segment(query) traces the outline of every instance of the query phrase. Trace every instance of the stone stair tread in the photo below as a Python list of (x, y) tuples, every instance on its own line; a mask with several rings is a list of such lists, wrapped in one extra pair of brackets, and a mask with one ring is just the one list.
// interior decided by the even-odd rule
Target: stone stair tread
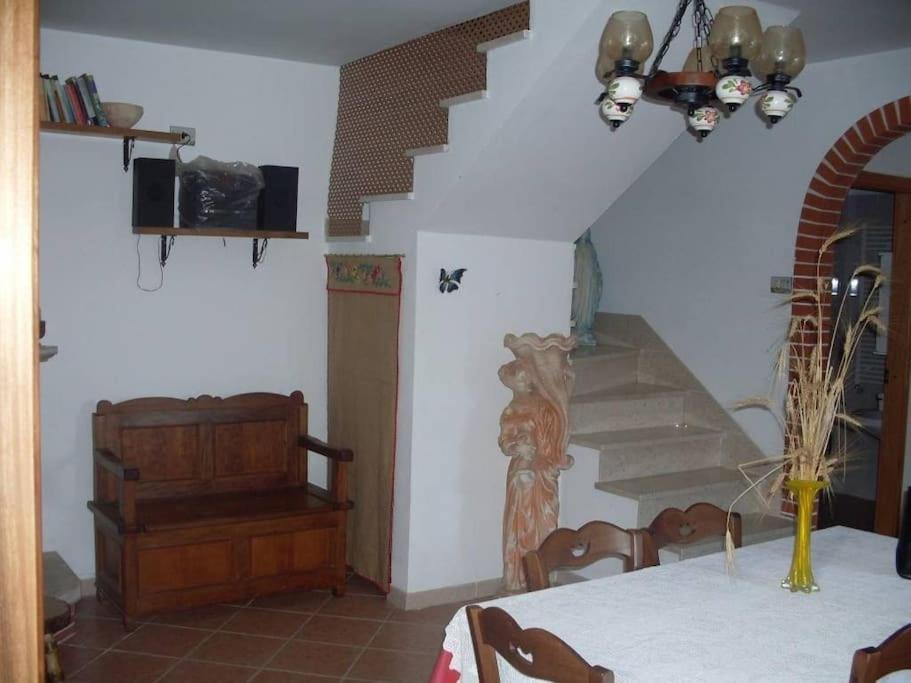
[(572, 435), (570, 442), (576, 444), (599, 449), (604, 447), (623, 446), (637, 446), (661, 443), (671, 443), (683, 440), (699, 439), (724, 434), (721, 430), (693, 425), (669, 425), (663, 426), (601, 431), (590, 433), (581, 433)]
[[(742, 545), (747, 546), (788, 536), (793, 534), (794, 523), (792, 519), (776, 516), (770, 513), (748, 513), (742, 515)], [(681, 560), (700, 556), (723, 550), (723, 540), (719, 538), (713, 538), (690, 544), (668, 544), (661, 551), (677, 554)]]
[(635, 347), (616, 344), (599, 344), (595, 346), (587, 346), (579, 347), (571, 352), (571, 357), (573, 361), (591, 358), (599, 358), (608, 356), (629, 355), (638, 354), (640, 350)]
[(700, 491), (712, 486), (728, 486), (737, 482), (747, 483), (739, 470), (721, 467), (710, 467), (620, 480), (596, 482), (595, 487), (599, 490), (638, 500), (643, 497), (676, 492)]
[(677, 395), (686, 393), (686, 390), (671, 386), (640, 382), (622, 384), (588, 393), (574, 395), (571, 399), (571, 403), (597, 403), (605, 401), (630, 399), (628, 400), (644, 399), (669, 395)]

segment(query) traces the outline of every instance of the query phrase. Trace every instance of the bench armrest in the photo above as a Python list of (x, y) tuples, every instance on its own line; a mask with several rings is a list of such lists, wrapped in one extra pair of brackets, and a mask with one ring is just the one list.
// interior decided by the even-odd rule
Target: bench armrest
[(93, 454), (94, 462), (123, 481), (138, 481), (140, 478), (140, 470), (137, 468), (130, 468), (124, 467), (123, 463), (115, 457), (111, 451), (101, 448), (95, 448)]
[(300, 447), (327, 457), (330, 461), (331, 498), (335, 503), (349, 507), (351, 503), (348, 498), (347, 469), (347, 464), (354, 460), (353, 452), (349, 449), (340, 449), (330, 446), (324, 442), (308, 435), (299, 437)]
[(353, 452), (349, 449), (341, 449), (333, 447), (324, 442), (309, 435), (299, 437), (299, 446), (322, 455), (338, 462), (349, 462), (353, 461)]

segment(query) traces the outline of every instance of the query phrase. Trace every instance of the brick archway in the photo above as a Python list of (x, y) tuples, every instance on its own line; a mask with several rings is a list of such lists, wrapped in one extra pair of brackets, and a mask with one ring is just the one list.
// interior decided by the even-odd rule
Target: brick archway
[[(825, 239), (832, 235), (839, 224), (844, 202), (853, 183), (866, 165), (882, 148), (911, 131), (911, 96), (907, 96), (883, 106), (860, 119), (839, 138), (819, 163), (806, 193), (800, 217), (795, 246), (794, 289), (815, 289), (816, 263), (819, 249)], [(832, 275), (832, 255), (830, 251), (821, 268), (821, 275), (828, 278)], [(792, 315), (808, 314), (810, 304), (797, 302), (792, 307)]]
[[(800, 216), (795, 247), (794, 290), (815, 290), (819, 250), (824, 241), (833, 234), (839, 225), (844, 203), (851, 188), (866, 165), (882, 148), (911, 131), (911, 96), (907, 96), (883, 106), (858, 120), (834, 144), (819, 163), (806, 193)], [(877, 519), (877, 531), (881, 533), (897, 533), (898, 509), (896, 504), (895, 519), (881, 520)], [(820, 262), (819, 277), (830, 278), (833, 274), (833, 255), (831, 249)], [(792, 316), (800, 316), (814, 313), (814, 304), (807, 302), (794, 302), (792, 306)], [(824, 316), (822, 334), (826, 352), (831, 342), (831, 319)], [(793, 502), (784, 498), (781, 510), (789, 515), (794, 512)], [(807, 337), (804, 343), (809, 346), (815, 344), (815, 339)], [(891, 531), (893, 522), (897, 532)]]

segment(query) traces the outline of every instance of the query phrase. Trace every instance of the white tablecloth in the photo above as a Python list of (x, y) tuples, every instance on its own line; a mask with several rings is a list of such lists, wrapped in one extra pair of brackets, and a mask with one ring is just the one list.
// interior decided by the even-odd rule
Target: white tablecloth
[[(894, 568), (896, 539), (839, 527), (813, 533), (813, 569), (821, 591), (810, 595), (782, 590), (778, 584), (789, 568), (793, 540), (786, 538), (737, 550), (735, 576), (727, 574), (723, 553), (614, 576), (486, 602), (483, 606), (499, 606), (509, 612), (522, 627), (543, 627), (566, 641), (591, 663), (611, 668), (618, 681), (668, 682), (673, 681), (766, 681), (771, 682), (848, 681), (852, 657), (856, 649), (877, 644), (911, 620), (911, 582), (898, 576)], [(479, 680), (465, 613), (461, 608), (447, 627), (443, 648), (453, 655), (451, 667), (459, 672), (463, 683)], [(502, 681), (526, 680), (501, 661)], [(901, 673), (887, 679), (911, 681), (911, 675)]]

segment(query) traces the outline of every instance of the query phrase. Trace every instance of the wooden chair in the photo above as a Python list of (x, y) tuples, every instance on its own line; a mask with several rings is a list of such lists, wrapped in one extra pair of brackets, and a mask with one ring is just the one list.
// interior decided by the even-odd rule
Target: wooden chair
[[(677, 508), (667, 508), (658, 514), (647, 529), (649, 537), (646, 541), (646, 556), (658, 563), (657, 550), (669, 544), (686, 544), (695, 543), (710, 537), (717, 536), (724, 538), (727, 530), (727, 511), (709, 503), (702, 502), (691, 505), (684, 511)], [(732, 513), (730, 520), (731, 532), (735, 547), (739, 548), (742, 544), (742, 521), (739, 513)]]
[(562, 683), (613, 683), (614, 677), (612, 672), (600, 666), (591, 666), (570, 646), (552, 633), (540, 628), (522, 629), (507, 612), (497, 607), (483, 608), (477, 605), (471, 605), (466, 610), (477, 663), (480, 683), (500, 683), (496, 653), (520, 673), (531, 678)]
[(623, 571), (627, 572), (656, 564), (650, 555), (646, 557), (645, 531), (639, 530), (626, 530), (605, 521), (591, 521), (576, 530), (561, 527), (548, 535), (537, 550), (526, 554), (523, 561), (529, 591), (550, 588), (550, 573), (557, 569), (583, 568), (608, 557), (615, 557), (623, 560)]
[(897, 671), (911, 670), (911, 622), (891, 635), (878, 646), (859, 649), (854, 654), (850, 678), (850, 683), (872, 683), (887, 675)]

